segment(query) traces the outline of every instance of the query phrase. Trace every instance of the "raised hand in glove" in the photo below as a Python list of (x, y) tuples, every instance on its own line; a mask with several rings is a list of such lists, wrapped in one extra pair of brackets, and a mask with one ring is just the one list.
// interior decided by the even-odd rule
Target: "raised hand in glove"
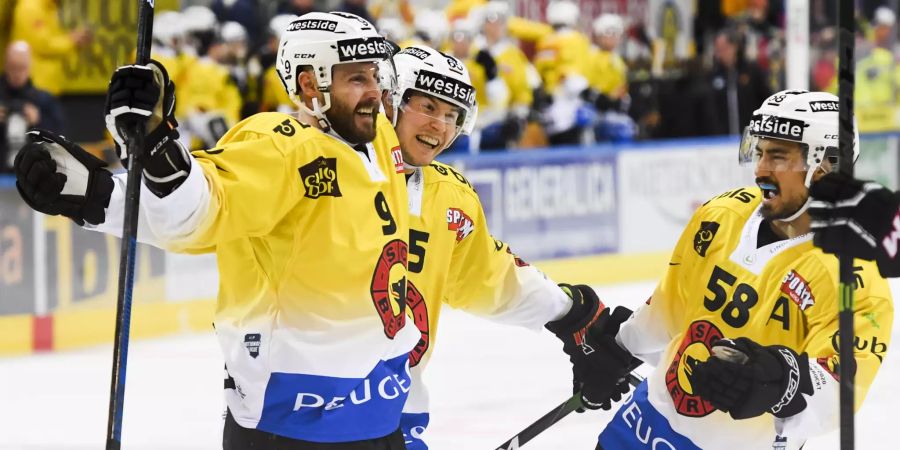
[(812, 219), (811, 226), (814, 233), (814, 243), (828, 253), (845, 254), (857, 258), (876, 261), (883, 277), (900, 277), (900, 260), (897, 256), (900, 251), (900, 196), (873, 182), (867, 182), (851, 178), (839, 173), (833, 173), (825, 176), (813, 184), (810, 190), (812, 201), (809, 210)]
[(483, 67), (487, 81), (490, 81), (494, 79), (498, 76), (498, 67), (496, 61), (489, 51), (482, 49), (475, 55), (475, 62)]
[(747, 338), (721, 339), (713, 345), (709, 359), (696, 365), (692, 371), (690, 382), (694, 392), (717, 408), (728, 413), (736, 420), (751, 418), (770, 413), (779, 418), (786, 418), (799, 413), (806, 408), (806, 400), (802, 394), (813, 395), (813, 387), (809, 371), (808, 359), (805, 353), (799, 355), (789, 348), (782, 346), (763, 346)]
[(631, 316), (632, 312), (625, 307), (617, 307), (612, 313), (605, 307), (591, 288), (585, 285), (576, 285), (560, 284), (561, 288), (572, 298), (573, 304), (569, 312), (559, 320), (547, 323), (545, 327), (563, 341), (563, 351), (568, 354), (573, 365), (573, 392), (581, 392), (583, 405), (589, 409), (610, 409), (612, 402), (621, 400), (622, 394), (627, 393), (630, 388), (624, 377), (641, 362), (616, 343), (615, 338), (621, 324)]
[(49, 131), (41, 130), (33, 130), (26, 134), (27, 142), (18, 152), (13, 163), (17, 188), (24, 201), (34, 210), (50, 215), (62, 215), (70, 218), (80, 225), (87, 223), (96, 225), (105, 222), (105, 215), (113, 189), (112, 174), (105, 169), (106, 163), (65, 138)]
[(146, 118), (143, 146), (138, 158), (143, 165), (144, 184), (159, 197), (164, 197), (177, 188), (186, 179), (191, 167), (191, 156), (177, 140), (179, 136), (177, 129), (178, 124), (174, 117), (175, 104), (174, 83), (170, 80), (164, 67), (156, 61), (152, 61), (146, 65), (131, 65), (119, 67), (112, 76), (108, 90), (105, 108), (107, 128), (114, 138), (120, 159), (125, 163), (129, 155), (125, 140), (126, 132), (135, 122)]

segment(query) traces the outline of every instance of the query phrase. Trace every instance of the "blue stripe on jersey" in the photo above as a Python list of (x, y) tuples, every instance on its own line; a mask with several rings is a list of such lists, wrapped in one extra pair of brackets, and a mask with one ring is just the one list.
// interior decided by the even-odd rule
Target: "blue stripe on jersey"
[(272, 373), (267, 385), (262, 413), (257, 429), (291, 438), (317, 442), (344, 442), (376, 438), (388, 435), (398, 429), (402, 408), (407, 398), (411, 382), (408, 363), (408, 355), (405, 354), (386, 361), (381, 361), (364, 379), (342, 378), (314, 375), (283, 373)]
[(687, 450), (701, 450), (688, 438), (678, 433), (672, 429), (667, 419), (648, 402), (647, 380), (638, 386), (631, 398), (626, 401), (619, 409), (612, 420), (601, 433), (599, 437), (599, 443), (605, 450), (620, 449)]
[(426, 442), (421, 438), (428, 425), (429, 421), (429, 413), (403, 413), (401, 417), (400, 427), (403, 432), (407, 450), (429, 450)]

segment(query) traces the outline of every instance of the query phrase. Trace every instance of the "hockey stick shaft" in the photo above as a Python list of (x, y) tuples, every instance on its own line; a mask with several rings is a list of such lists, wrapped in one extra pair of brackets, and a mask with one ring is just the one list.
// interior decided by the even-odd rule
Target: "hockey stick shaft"
[[(840, 388), (839, 392), (840, 408), (840, 450), (853, 450), (855, 445), (854, 402), (855, 374), (856, 362), (854, 358), (854, 292), (855, 282), (853, 270), (853, 259), (843, 252), (839, 255), (839, 356)], [(854, 11), (855, 5), (853, 0), (839, 0), (838, 30), (839, 69), (838, 73), (839, 121), (838, 137), (839, 147), (839, 171), (852, 178), (853, 172), (854, 122), (853, 118), (854, 104), (854, 90), (855, 16)]]
[[(130, 327), (134, 273), (137, 245), (137, 230), (142, 169), (139, 156), (143, 148), (143, 134), (142, 130), (145, 125), (143, 120), (132, 124), (126, 132), (127, 149), (129, 157), (122, 239), (119, 268), (116, 321), (113, 362), (112, 368), (106, 450), (117, 450), (121, 449), (121, 436), (124, 408), (124, 397)], [(138, 18), (136, 64), (147, 64), (150, 59), (151, 42), (154, 10), (154, 0), (138, 0)]]
[[(577, 392), (571, 397), (505, 442), (496, 448), (499, 450), (512, 450), (517, 449), (525, 444), (574, 411), (583, 407), (581, 396), (581, 392)], [(626, 378), (632, 386), (636, 387), (643, 381), (635, 375), (629, 373)]]

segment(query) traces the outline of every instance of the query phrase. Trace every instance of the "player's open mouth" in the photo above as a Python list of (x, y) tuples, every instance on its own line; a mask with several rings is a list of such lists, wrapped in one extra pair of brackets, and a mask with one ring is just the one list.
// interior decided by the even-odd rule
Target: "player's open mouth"
[(356, 109), (355, 113), (363, 116), (366, 118), (373, 118), (374, 116), (373, 111), (374, 113), (374, 107), (370, 106), (368, 107), (361, 107)]
[(765, 182), (759, 182), (757, 183), (761, 190), (764, 200), (771, 200), (777, 197), (780, 193), (777, 185)]
[(437, 149), (440, 142), (437, 138), (425, 135), (416, 135), (416, 140), (433, 150)]

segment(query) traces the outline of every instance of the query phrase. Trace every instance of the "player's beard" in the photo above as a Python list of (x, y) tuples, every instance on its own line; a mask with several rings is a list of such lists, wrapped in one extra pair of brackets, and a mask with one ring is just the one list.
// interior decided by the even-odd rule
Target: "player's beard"
[[(342, 102), (334, 96), (332, 96), (332, 104), (326, 114), (331, 126), (336, 133), (351, 144), (361, 144), (373, 141), (376, 135), (376, 118), (379, 111), (379, 102), (378, 98), (373, 98), (366, 101), (362, 101), (352, 107)], [(362, 123), (364, 120), (363, 115), (356, 113), (361, 108), (367, 108), (372, 107), (371, 120), (371, 125)]]
[(804, 189), (791, 195), (782, 190), (781, 187), (776, 180), (767, 177), (757, 178), (757, 185), (761, 182), (769, 183), (779, 187), (778, 191), (778, 195), (774, 203), (768, 203), (764, 202), (761, 206), (760, 212), (763, 217), (768, 220), (782, 220), (790, 217), (799, 211), (807, 201), (808, 195), (808, 191)]

